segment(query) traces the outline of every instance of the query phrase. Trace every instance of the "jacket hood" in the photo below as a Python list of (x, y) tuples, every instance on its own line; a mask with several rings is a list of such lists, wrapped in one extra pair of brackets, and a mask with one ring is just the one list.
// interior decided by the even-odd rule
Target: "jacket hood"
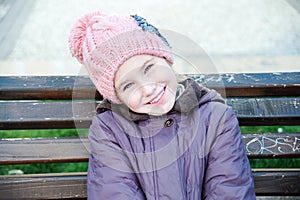
[[(194, 109), (194, 108), (198, 108), (202, 105), (209, 102), (218, 102), (225, 103), (225, 102), (221, 95), (214, 90), (212, 90), (200, 85), (191, 78), (187, 78), (187, 79), (179, 83), (184, 85), (185, 89), (182, 95), (178, 98), (173, 107), (167, 114), (175, 112), (188, 113)], [(115, 104), (111, 102), (107, 99), (105, 99), (100, 103), (99, 103), (96, 109), (97, 113), (98, 114), (102, 113), (108, 110), (119, 113), (129, 120), (134, 121), (148, 120), (151, 117), (147, 114), (143, 114), (134, 112), (127, 107), (123, 104)]]

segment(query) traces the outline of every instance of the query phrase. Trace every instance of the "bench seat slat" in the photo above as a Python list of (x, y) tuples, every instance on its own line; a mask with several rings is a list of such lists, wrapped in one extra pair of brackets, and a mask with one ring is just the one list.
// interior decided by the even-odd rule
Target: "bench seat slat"
[(70, 162), (84, 162), (88, 161), (89, 153), (89, 143), (87, 139), (88, 138), (29, 138), (27, 139), (4, 139), (0, 140), (0, 153), (1, 151), (0, 160), (0, 164), (22, 164), (45, 163)]
[(256, 170), (253, 170), (254, 179), (255, 185), (255, 191), (257, 196), (291, 196), (295, 195), (299, 196), (300, 194), (300, 169), (282, 169), (274, 171), (268, 169), (264, 171), (264, 169), (260, 169)]
[(86, 173), (74, 173), (66, 174), (60, 173), (62, 174), (44, 174), (29, 176), (31, 175), (17, 176), (0, 176), (0, 189), (1, 199), (63, 199), (73, 199), (82, 198), (86, 199), (87, 195), (86, 182)]
[[(29, 77), (23, 76), (10, 77), (6, 76), (0, 78), (0, 100), (35, 100), (74, 99), (72, 98), (84, 99), (94, 97), (101, 98), (98, 92), (96, 95), (96, 90), (89, 78), (85, 76), (33, 76)], [(300, 96), (299, 83), (300, 72), (294, 72), (292, 73), (251, 73), (235, 74), (231, 73), (223, 74), (189, 75), (188, 76), (193, 78), (198, 82), (204, 85), (217, 90), (221, 93), (228, 97), (235, 96), (241, 97), (245, 96), (249, 97), (258, 96)], [(224, 87), (226, 88), (226, 92), (224, 92)]]
[[(88, 161), (90, 147), (87, 138), (45, 138), (41, 139), (37, 138), (23, 139), (4, 139), (0, 140), (0, 164), (17, 164), (40, 163), (69, 162), (84, 162)], [(244, 134), (243, 139), (245, 146), (246, 152), (249, 158), (258, 158), (267, 157), (271, 158), (280, 157), (289, 157), (300, 158), (300, 133), (290, 133), (288, 134)]]
[[(9, 199), (34, 198), (44, 199), (45, 198), (86, 198), (86, 173), (67, 173), (63, 174), (44, 174), (29, 176), (31, 175), (17, 176), (0, 176), (0, 191), (1, 197)], [(257, 196), (266, 195), (289, 195), (291, 196), (300, 194), (300, 169), (289, 170), (285, 171), (284, 168), (281, 172), (268, 170), (264, 172), (263, 169), (253, 172), (255, 184), (255, 189)]]
[[(0, 119), (0, 129), (36, 129), (59, 128), (88, 128), (92, 118), (95, 114), (96, 102), (1, 102), (0, 107), (1, 112)], [(253, 98), (249, 99), (241, 98), (228, 98), (227, 102), (235, 111), (241, 125), (300, 125), (300, 98), (277, 98), (273, 99), (265, 98)]]

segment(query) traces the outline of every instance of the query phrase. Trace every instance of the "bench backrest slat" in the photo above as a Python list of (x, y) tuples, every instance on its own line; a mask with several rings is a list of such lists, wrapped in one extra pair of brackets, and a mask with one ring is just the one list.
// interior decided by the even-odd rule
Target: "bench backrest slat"
[[(41, 163), (66, 162), (85, 162), (88, 160), (90, 147), (86, 137), (81, 137), (79, 138), (44, 138), (16, 139), (4, 139), (0, 140), (0, 164), (18, 164)], [(261, 158), (289, 157), (300, 158), (300, 133), (290, 133), (288, 134), (244, 134), (243, 137), (246, 152), (249, 158)]]
[[(73, 76), (55, 76), (51, 77), (47, 76), (40, 76), (24, 77), (0, 77), (0, 100), (30, 100), (34, 99), (39, 100), (75, 99), (73, 98), (84, 99), (96, 96), (96, 98), (101, 98), (99, 94), (95, 94), (96, 90), (89, 78), (84, 76), (77, 77)], [(299, 82), (300, 72), (296, 72), (292, 73), (267, 73), (219, 74), (197, 75), (187, 75), (193, 78), (200, 83), (204, 85), (217, 90), (224, 95), (228, 97), (236, 97), (273, 96), (300, 96), (300, 91), (296, 89), (299, 88)], [(226, 92), (224, 91), (224, 87), (226, 88)]]
[[(88, 128), (92, 118), (95, 114), (96, 102), (79, 101), (73, 102), (2, 102), (0, 105), (0, 109), (2, 113), (0, 116), (0, 129), (36, 129), (59, 128)], [(300, 98), (294, 98), (275, 98), (271, 99), (265, 98), (228, 98), (227, 102), (235, 111), (241, 125), (300, 125)]]

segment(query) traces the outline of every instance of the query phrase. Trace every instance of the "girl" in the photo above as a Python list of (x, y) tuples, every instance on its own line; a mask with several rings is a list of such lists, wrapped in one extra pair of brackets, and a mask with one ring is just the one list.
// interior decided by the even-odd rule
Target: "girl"
[(173, 63), (173, 55), (169, 44), (156, 28), (137, 15), (131, 16), (109, 16), (97, 11), (85, 15), (77, 21), (71, 31), (69, 42), (72, 55), (87, 68), (91, 79), (104, 98), (97, 108), (97, 114), (93, 119), (89, 134), (89, 139), (91, 146), (87, 181), (88, 199), (118, 199), (122, 200), (143, 199), (194, 199), (255, 199), (254, 185), (249, 162), (245, 153), (237, 120), (231, 108), (227, 106), (217, 92), (201, 86), (191, 79), (177, 82), (176, 76), (171, 67)]

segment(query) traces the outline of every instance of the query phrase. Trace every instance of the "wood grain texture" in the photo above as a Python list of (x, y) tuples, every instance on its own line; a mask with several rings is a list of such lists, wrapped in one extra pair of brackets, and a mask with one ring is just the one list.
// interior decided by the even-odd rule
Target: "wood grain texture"
[[(20, 76), (16, 77), (0, 77), (0, 100), (34, 100), (57, 99), (100, 99), (101, 97), (88, 77), (82, 76), (75, 77), (75, 76)], [(210, 88), (215, 89), (221, 93), (225, 97), (243, 97), (266, 96), (300, 96), (300, 78), (300, 72), (294, 72), (290, 73), (249, 73), (235, 74), (231, 73), (225, 74), (188, 75), (186, 76), (193, 78), (199, 83)]]
[(269, 133), (267, 134), (243, 134), (242, 136), (245, 147), (246, 153), (249, 158), (268, 158), (285, 157), (289, 157), (300, 158), (300, 133), (284, 133), (280, 134), (276, 133), (276, 134)]
[(72, 173), (70, 174), (45, 174), (37, 175), (29, 176), (31, 175), (17, 176), (0, 176), (0, 199), (70, 199), (85, 198), (87, 197), (86, 182), (86, 173)]
[(0, 139), (0, 164), (24, 164), (43, 163), (82, 162), (87, 162), (88, 160), (90, 147), (87, 138), (31, 138), (23, 139)]
[(294, 169), (290, 170), (280, 169), (280, 172), (278, 169), (273, 171), (269, 169), (265, 170), (264, 169), (260, 169), (253, 172), (255, 185), (255, 191), (258, 196), (290, 196), (294, 195), (299, 196), (300, 194), (300, 169)]
[[(1, 196), (0, 199), (12, 199), (10, 198), (19, 199), (23, 198), (30, 199), (56, 199), (79, 198), (87, 198), (86, 189), (86, 173), (63, 173), (61, 174), (49, 174), (14, 176), (0, 176), (0, 192)], [(265, 170), (261, 169), (261, 170), (253, 172), (255, 184), (255, 189), (257, 196), (266, 195), (275, 195), (273, 196), (282, 195), (300, 195), (300, 169), (289, 170), (285, 171), (284, 169), (280, 171)]]
[[(84, 101), (39, 102), (38, 101), (18, 102), (12, 101), (14, 102), (0, 102), (0, 108), (1, 112), (0, 119), (0, 130), (17, 129), (37, 129), (60, 128), (89, 128), (92, 118), (95, 114), (95, 109), (98, 102)], [(227, 101), (228, 105), (232, 106), (238, 118), (240, 125), (300, 125), (300, 97), (294, 98), (228, 98)]]
[[(82, 137), (78, 138), (39, 138), (17, 139), (0, 139), (0, 164), (19, 164), (42, 163), (72, 162), (87, 162), (89, 157), (90, 147), (87, 137)], [(243, 137), (246, 152), (249, 158), (275, 158), (277, 157), (300, 158), (300, 133), (290, 133), (288, 134), (244, 134)]]

